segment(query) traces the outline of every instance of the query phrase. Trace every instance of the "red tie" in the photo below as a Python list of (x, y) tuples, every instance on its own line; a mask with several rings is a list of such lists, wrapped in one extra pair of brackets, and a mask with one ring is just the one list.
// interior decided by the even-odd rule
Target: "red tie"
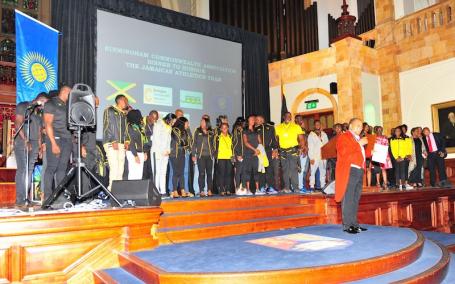
[(429, 150), (430, 154), (431, 153), (433, 152), (433, 148), (430, 136), (428, 136), (427, 139)]

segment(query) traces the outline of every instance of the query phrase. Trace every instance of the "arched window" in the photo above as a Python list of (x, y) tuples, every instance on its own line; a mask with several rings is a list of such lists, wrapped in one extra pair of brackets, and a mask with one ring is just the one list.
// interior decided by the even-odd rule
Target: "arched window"
[(452, 20), (452, 8), (453, 7), (449, 6), (447, 8), (447, 22), (451, 22)]

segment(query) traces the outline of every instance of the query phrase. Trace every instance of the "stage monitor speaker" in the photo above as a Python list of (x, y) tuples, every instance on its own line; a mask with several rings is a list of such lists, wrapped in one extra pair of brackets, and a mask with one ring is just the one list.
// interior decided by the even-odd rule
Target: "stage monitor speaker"
[(326, 194), (335, 194), (335, 180), (332, 181), (325, 186), (322, 190), (323, 193)]
[(67, 113), (69, 127), (72, 128), (79, 126), (84, 127), (94, 127), (96, 124), (96, 113), (95, 96), (91, 89), (88, 85), (78, 83), (74, 86), (69, 95), (68, 102), (68, 115)]
[(337, 83), (335, 82), (331, 82), (330, 85), (330, 94), (337, 94), (338, 92), (337, 87)]
[(111, 192), (122, 204), (126, 201), (133, 201), (136, 206), (160, 206), (161, 202), (161, 195), (157, 189), (152, 181), (148, 179), (142, 180), (114, 180), (112, 184), (112, 188)]

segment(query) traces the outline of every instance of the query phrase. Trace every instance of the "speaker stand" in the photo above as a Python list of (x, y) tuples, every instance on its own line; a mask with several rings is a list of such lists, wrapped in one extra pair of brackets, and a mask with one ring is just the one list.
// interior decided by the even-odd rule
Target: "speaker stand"
[[(70, 195), (70, 199), (73, 204), (77, 202), (83, 201), (92, 195), (97, 192), (102, 191), (114, 201), (120, 207), (124, 207), (119, 201), (101, 182), (85, 165), (82, 161), (81, 156), (81, 137), (82, 127), (78, 125), (76, 130), (77, 139), (77, 143), (78, 151), (76, 161), (66, 174), (64, 178), (60, 183), (54, 190), (50, 196), (46, 199), (42, 205), (42, 209), (50, 209), (52, 204), (53, 204), (61, 193), (65, 192)], [(86, 193), (82, 195), (82, 185), (81, 178), (82, 170), (91, 178), (97, 183), (97, 186), (93, 188)], [(76, 172), (77, 170), (77, 193), (72, 192), (68, 192), (67, 187), (68, 182), (72, 180)]]

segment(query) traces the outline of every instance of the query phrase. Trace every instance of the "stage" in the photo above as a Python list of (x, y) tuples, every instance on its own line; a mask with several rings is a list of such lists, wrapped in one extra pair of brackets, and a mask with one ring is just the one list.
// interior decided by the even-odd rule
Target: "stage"
[[(25, 212), (12, 216), (0, 215), (0, 266), (0, 284), (15, 281), (39, 283), (94, 283), (112, 283), (118, 277), (129, 277), (149, 283), (184, 283), (210, 283), (210, 279), (217, 279), (217, 283), (303, 283), (295, 279), (308, 279), (308, 283), (322, 283), (318, 277), (324, 277), (326, 283), (358, 280), (352, 274), (371, 278), (366, 283), (386, 282), (411, 276), (423, 283), (431, 279), (437, 284), (449, 269), (449, 252), (455, 250), (455, 235), (445, 233), (453, 232), (455, 227), (455, 189), (423, 189), (407, 191), (376, 192), (373, 188), (365, 189), (360, 202), (359, 215), (360, 222), (368, 225), (369, 231), (355, 236), (348, 236), (339, 228), (341, 208), (332, 195), (314, 194), (286, 194), (255, 196), (170, 199), (163, 201), (161, 208), (114, 208), (84, 211), (43, 211)], [(335, 240), (329, 238), (336, 239), (335, 243), (350, 245), (336, 250), (326, 250), (326, 246)], [(363, 253), (340, 253), (349, 247)], [(382, 244), (376, 249), (371, 251), (371, 244)], [(317, 246), (307, 234), (316, 236)], [(368, 267), (362, 275), (357, 268)], [(281, 242), (280, 248), (267, 246)], [(307, 247), (309, 242), (311, 250), (295, 251)], [(339, 271), (329, 277), (326, 271)], [(283, 244), (294, 249), (283, 251)], [(322, 251), (311, 251), (322, 246)]]

